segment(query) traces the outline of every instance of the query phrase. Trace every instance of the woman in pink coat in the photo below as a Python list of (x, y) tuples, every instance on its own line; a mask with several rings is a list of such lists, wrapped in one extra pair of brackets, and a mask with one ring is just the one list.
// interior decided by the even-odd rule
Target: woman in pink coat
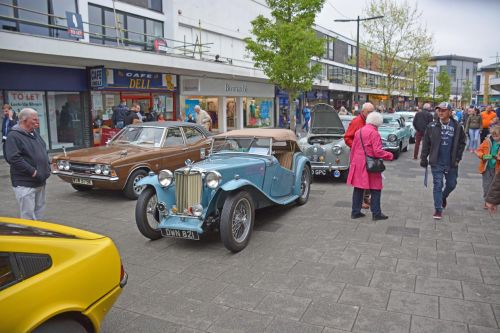
[(350, 168), (348, 176), (347, 183), (354, 187), (352, 202), (352, 207), (351, 218), (355, 219), (366, 216), (361, 212), (364, 190), (370, 190), (371, 194), (371, 211), (373, 220), (383, 220), (389, 218), (382, 213), (380, 205), (382, 185), (382, 175), (380, 172), (376, 173), (366, 171), (366, 162), (365, 155), (360, 138), (360, 134), (362, 134), (362, 139), (367, 155), (376, 158), (381, 158), (385, 160), (393, 160), (393, 154), (382, 149), (381, 138), (377, 128), (383, 123), (383, 118), (381, 114), (377, 112), (371, 112), (366, 119), (366, 125), (355, 133), (350, 155)]

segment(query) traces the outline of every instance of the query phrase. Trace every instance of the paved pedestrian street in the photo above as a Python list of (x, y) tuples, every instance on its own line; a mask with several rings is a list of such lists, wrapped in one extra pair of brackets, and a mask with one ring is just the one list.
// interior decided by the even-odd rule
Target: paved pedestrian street
[[(316, 179), (312, 186), (310, 199), (307, 205), (265, 209), (257, 212), (256, 224), (249, 246), (237, 255), (228, 252), (217, 237), (199, 242), (168, 239), (149, 241), (139, 233), (134, 220), (135, 201), (130, 201), (118, 193), (99, 191), (79, 193), (53, 175), (48, 182), (46, 220), (90, 230), (110, 236), (118, 246), (129, 277), (128, 285), (103, 323), (103, 332), (307, 332), (338, 333), (342, 332), (483, 333), (499, 332), (500, 310), (500, 213), (492, 216), (483, 209), (481, 178), (477, 171), (477, 158), (466, 152), (460, 168), (458, 188), (452, 193), (442, 221), (433, 220), (432, 187), (423, 187), (423, 170), (409, 152), (402, 154), (399, 160), (387, 164), (382, 195), (382, 210), (391, 218), (374, 223), (370, 216), (357, 220), (350, 220), (351, 189), (341, 182), (329, 179)], [(0, 164), (1, 216), (18, 216), (18, 210), (10, 182), (6, 163)]]

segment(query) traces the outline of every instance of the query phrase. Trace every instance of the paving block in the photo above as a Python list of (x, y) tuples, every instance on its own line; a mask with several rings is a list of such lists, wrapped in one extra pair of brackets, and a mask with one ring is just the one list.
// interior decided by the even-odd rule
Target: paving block
[(410, 326), (410, 315), (406, 314), (385, 311), (363, 308), (362, 307), (354, 325), (353, 332), (387, 333), (394, 333), (409, 332)]
[(251, 287), (243, 287), (234, 285), (230, 285), (215, 297), (212, 301), (213, 303), (243, 310), (253, 310), (264, 298), (268, 293), (267, 291)]
[(263, 313), (265, 314), (290, 318), (295, 320), (299, 320), (302, 317), (312, 299), (277, 293), (269, 293), (254, 309), (255, 312)]
[(405, 291), (414, 291), (415, 286), (415, 282), (416, 276), (414, 275), (394, 273), (391, 272), (375, 271), (369, 286), (371, 287), (387, 289)]
[(313, 301), (302, 318), (301, 321), (315, 325), (324, 326), (341, 329), (348, 331), (352, 329), (355, 320), (358, 313), (359, 307), (350, 305), (336, 303), (329, 301), (321, 300), (319, 301)]
[(467, 281), (483, 282), (481, 274), (479, 268), (473, 266), (461, 265), (442, 263), (438, 263), (438, 277), (440, 278)]
[(396, 291), (391, 291), (390, 297), (387, 309), (389, 311), (394, 311), (417, 315), (428, 317), (438, 318), (439, 314), (438, 309), (438, 297), (412, 293)]
[(467, 324), (449, 321), (447, 321), (413, 315), (411, 323), (411, 329), (410, 333), (468, 333)]
[(473, 325), (483, 326), (493, 328), (498, 328), (492, 309), (490, 305), (485, 303), (466, 301), (441, 297), (440, 300), (440, 318), (446, 320), (461, 322)]
[(406, 274), (411, 274), (424, 276), (428, 276), (437, 277), (437, 263), (423, 259), (416, 261), (402, 259), (398, 259), (397, 267), (396, 268), (396, 272)]
[(359, 286), (351, 285), (348, 284), (343, 291), (341, 296), (339, 300), (339, 303), (370, 307), (371, 308), (385, 309), (389, 298), (389, 290), (380, 289), (376, 288)]
[(271, 323), (273, 317), (261, 314), (235, 309), (229, 309), (217, 320), (206, 331), (220, 333), (220, 332), (229, 333), (237, 332), (252, 333), (263, 332), (267, 326)]
[(428, 277), (418, 276), (416, 281), (416, 285), (415, 292), (417, 293), (431, 295), (442, 296), (452, 298), (463, 298), (461, 285), (460, 281)]
[(466, 300), (470, 300), (491, 303), (500, 304), (500, 286), (483, 284), (477, 283), (466, 282), (462, 282), (464, 297)]

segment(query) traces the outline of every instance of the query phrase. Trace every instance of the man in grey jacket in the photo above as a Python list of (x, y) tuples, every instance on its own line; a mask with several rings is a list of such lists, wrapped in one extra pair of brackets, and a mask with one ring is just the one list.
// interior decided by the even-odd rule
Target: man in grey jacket
[(25, 219), (40, 220), (45, 207), (45, 186), (47, 178), (50, 176), (50, 163), (46, 148), (45, 142), (35, 130), (39, 125), (39, 121), (37, 113), (34, 109), (26, 108), (19, 112), (19, 123), (8, 133), (5, 145), (5, 159), (10, 165), (11, 180), (16, 199), (20, 208), (20, 217)]

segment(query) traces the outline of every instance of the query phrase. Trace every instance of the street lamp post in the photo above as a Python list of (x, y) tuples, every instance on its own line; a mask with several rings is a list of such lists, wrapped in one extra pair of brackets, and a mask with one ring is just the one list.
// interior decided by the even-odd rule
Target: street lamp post
[(352, 22), (356, 21), (357, 23), (357, 27), (356, 48), (356, 66), (355, 85), (355, 89), (354, 102), (359, 104), (359, 53), (360, 55), (359, 49), (360, 51), (359, 45), (360, 47), (359, 39), (360, 21), (365, 21), (377, 19), (384, 18), (384, 16), (377, 16), (365, 18), (360, 18), (358, 15), (356, 19), (337, 19), (333, 21), (338, 22)]

